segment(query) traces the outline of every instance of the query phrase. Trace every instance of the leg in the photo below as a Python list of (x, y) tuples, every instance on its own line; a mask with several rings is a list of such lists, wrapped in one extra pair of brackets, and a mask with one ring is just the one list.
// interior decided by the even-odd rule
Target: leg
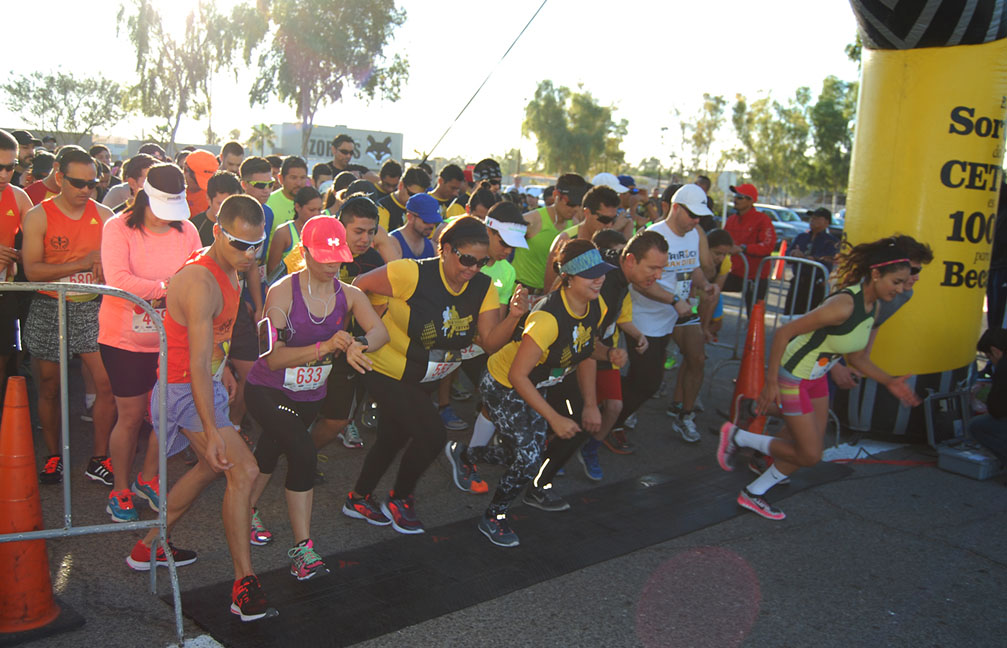
[[(407, 411), (404, 405), (407, 387), (398, 381), (393, 380), (375, 372), (366, 375), (368, 390), (375, 398), (380, 411), (376, 442), (369, 448), (354, 488), (356, 494), (362, 496), (370, 495), (399, 452), (409, 441), (409, 429), (414, 423), (408, 420), (399, 420), (399, 413)], [(411, 412), (402, 418), (411, 418)], [(432, 407), (428, 399), (427, 408)]]
[(235, 399), (230, 405), (229, 419), (235, 427), (239, 429), (246, 412), (247, 407), (244, 392), (248, 374), (254, 364), (254, 361), (232, 359), (231, 361), (235, 369), (235, 375), (237, 382), (237, 387)]
[[(211, 469), (203, 457), (202, 453), (197, 453), (198, 459), (197, 463), (181, 476), (168, 492), (166, 502), (166, 516), (169, 535), (177, 522), (187, 511), (207, 486), (217, 478), (218, 474)], [(148, 548), (159, 533), (157, 527), (150, 529), (142, 541)], [(194, 433), (184, 432), (187, 437), (201, 436), (201, 433)]]
[(42, 434), (49, 455), (60, 455), (60, 430), (59, 432), (61, 410), (60, 405), (60, 371), (58, 363), (38, 358), (37, 363), (39, 383), (38, 414), (42, 429)]
[(93, 407), (94, 451), (95, 456), (106, 456), (108, 452), (109, 439), (116, 415), (116, 405), (112, 394), (111, 385), (100, 356), (98, 352), (80, 353), (83, 365), (89, 370), (93, 380), (96, 397)]
[(664, 357), (670, 336), (654, 337), (647, 336), (649, 346), (643, 355), (635, 351), (635, 346), (629, 350), (630, 360), (629, 374), (622, 380), (623, 408), (615, 423), (615, 427), (618, 427), (658, 390), (663, 373)]
[(705, 341), (700, 325), (689, 325), (675, 328), (672, 334), (673, 338), (683, 354), (683, 363), (678, 375), (676, 387), (676, 401), (678, 396), (678, 390), (680, 385), (684, 413), (692, 412), (695, 402), (703, 383), (706, 356), (705, 351)]
[[(115, 397), (117, 417), (116, 423), (111, 432), (109, 443), (109, 451), (114, 471), (113, 490), (121, 490), (130, 488), (130, 474), (136, 450), (138, 433), (149, 403), (149, 394), (128, 397)], [(148, 480), (157, 473), (156, 468), (151, 472), (147, 472), (147, 463), (145, 459), (144, 474)], [(157, 456), (156, 436), (153, 443), (148, 442), (148, 456), (153, 445), (155, 461)]]

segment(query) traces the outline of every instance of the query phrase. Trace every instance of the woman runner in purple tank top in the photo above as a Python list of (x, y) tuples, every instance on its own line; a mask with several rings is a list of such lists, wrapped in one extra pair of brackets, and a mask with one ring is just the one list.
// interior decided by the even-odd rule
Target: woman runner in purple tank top
[[(327, 378), (334, 371), (366, 373), (372, 366), (364, 351), (377, 349), (389, 340), (387, 330), (361, 290), (338, 280), (341, 263), (353, 260), (342, 224), (332, 216), (315, 216), (304, 225), (300, 236), (306, 268), (281, 280), (269, 288), (264, 305), (265, 315), (275, 331), (272, 351), (260, 356), (249, 372), (245, 393), (248, 408), (263, 430), (255, 451), (259, 472), (252, 490), (253, 513), (250, 540), (255, 545), (265, 545), (272, 537), (262, 524), (255, 505), (264, 490), (281, 455), (287, 456), (286, 498), (295, 544), (288, 552), (291, 562), (291, 573), (300, 581), (328, 572), (310, 540), (310, 520), (317, 453), (309, 429), (326, 394)], [(367, 334), (354, 339), (346, 329), (351, 315)]]

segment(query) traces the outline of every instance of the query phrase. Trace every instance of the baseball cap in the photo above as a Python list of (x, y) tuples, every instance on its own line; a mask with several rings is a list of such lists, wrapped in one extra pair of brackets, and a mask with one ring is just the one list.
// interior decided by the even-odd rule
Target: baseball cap
[(155, 143), (145, 143), (139, 148), (138, 153), (144, 153), (152, 156), (159, 160), (166, 160), (166, 154), (163, 148), (159, 145)]
[(707, 200), (707, 196), (701, 187), (695, 184), (685, 184), (675, 192), (670, 203), (674, 204), (679, 204), (683, 206), (694, 215), (701, 216), (712, 216), (713, 214), (708, 205)]
[(363, 193), (368, 195), (373, 194), (376, 190), (375, 186), (369, 181), (361, 179), (353, 181), (350, 185), (347, 186), (344, 195), (342, 196), (347, 197), (357, 193)]
[(758, 191), (754, 185), (748, 183), (735, 186), (729, 186), (729, 190), (735, 194), (744, 195), (750, 197), (754, 201), (758, 200)]
[(34, 135), (28, 131), (24, 130), (14, 130), (9, 132), (15, 139), (18, 142), (19, 146), (28, 146), (34, 138)]
[(220, 164), (215, 155), (208, 151), (202, 149), (198, 149), (189, 153), (185, 160), (185, 164), (193, 173), (200, 189), (205, 191), (208, 180), (219, 168)]
[(618, 193), (624, 193), (628, 190), (615, 175), (607, 172), (603, 172), (598, 174), (591, 180), (591, 184), (595, 186), (601, 185), (608, 186)]
[(635, 187), (635, 181), (633, 177), (629, 175), (620, 175), (616, 177), (621, 184), (626, 187), (629, 188)]
[(486, 158), (477, 163), (473, 169), (473, 180), (477, 183), (483, 180), (489, 180), (502, 177), (501, 169), (498, 163), (494, 160), (490, 158)]
[[(149, 204), (152, 211), (157, 218), (167, 221), (184, 221), (189, 219), (190, 213), (184, 190), (184, 178), (180, 169), (172, 163), (160, 163), (150, 167), (144, 183), (143, 189), (149, 200)], [(170, 192), (158, 187), (179, 187), (183, 187), (182, 191), (178, 193)]]
[(322, 264), (341, 262), (339, 263), (351, 262), (354, 258), (346, 240), (345, 228), (337, 218), (329, 215), (319, 215), (309, 219), (302, 229), (301, 236), (301, 244), (308, 249), (313, 259)]
[(590, 279), (599, 278), (615, 268), (615, 266), (604, 261), (596, 248), (592, 248), (559, 267), (561, 273), (569, 275), (574, 275)]
[(527, 232), (527, 225), (517, 223), (505, 222), (499, 221), (491, 217), (487, 216), (485, 223), (486, 227), (497, 232), (506, 244), (513, 248), (529, 248), (525, 237)]
[(438, 224), (443, 221), (440, 210), (438, 201), (430, 195), (426, 193), (418, 193), (409, 198), (406, 205), (407, 212), (411, 212), (417, 214), (423, 222), (430, 224)]

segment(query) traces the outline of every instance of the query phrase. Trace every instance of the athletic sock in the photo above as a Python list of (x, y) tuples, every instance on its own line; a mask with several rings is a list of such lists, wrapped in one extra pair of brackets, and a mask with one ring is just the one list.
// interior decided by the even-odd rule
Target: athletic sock
[(470, 447), (487, 446), (495, 431), (495, 427), (493, 423), (480, 412), (473, 426), (473, 431), (469, 445)]
[(84, 401), (85, 403), (85, 409), (90, 409), (94, 404), (96, 400), (96, 394), (85, 393)]
[(583, 444), (582, 451), (586, 454), (596, 454), (602, 442), (592, 437), (588, 441)]
[(765, 472), (748, 485), (747, 490), (753, 495), (762, 496), (771, 488), (788, 477), (778, 470), (775, 464), (769, 467)]
[(770, 444), (774, 438), (773, 436), (752, 433), (739, 428), (735, 432), (733, 442), (740, 447), (747, 447), (758, 451), (766, 455), (770, 455)]

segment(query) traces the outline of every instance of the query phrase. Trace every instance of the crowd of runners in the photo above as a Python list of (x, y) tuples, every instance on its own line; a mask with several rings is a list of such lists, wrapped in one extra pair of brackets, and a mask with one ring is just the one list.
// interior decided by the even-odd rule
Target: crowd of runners
[[(519, 545), (508, 511), (516, 500), (550, 513), (571, 508), (551, 487), (573, 456), (592, 481), (605, 478), (598, 450), (632, 454), (636, 412), (661, 389), (671, 340), (682, 356), (667, 413), (673, 430), (688, 444), (701, 440), (695, 421), (708, 343), (715, 339), (723, 311), (721, 291), (742, 292), (747, 303), (764, 296), (769, 267), (758, 277), (759, 262), (777, 246), (772, 221), (753, 207), (759, 192), (751, 183), (733, 187), (735, 213), (718, 229), (705, 176), (652, 197), (629, 176), (560, 174), (541, 206), (501, 192), (501, 166), (489, 158), (466, 170), (450, 163), (439, 170), (387, 161), (377, 171), (351, 164), (356, 144), (344, 134), (331, 141), (332, 161), (309, 168), (301, 157), (251, 157), (234, 141), (218, 154), (192, 149), (170, 159), (153, 143), (119, 165), (104, 147), (64, 146), (52, 153), (25, 131), (0, 132), (0, 254), (4, 281), (106, 284), (145, 299), (162, 317), (168, 344), (166, 394), (158, 394), (158, 323), (127, 300), (80, 291), (66, 293), (67, 351), (81, 358), (87, 417), (93, 421), (93, 451), (84, 474), (112, 489), (103, 505), (113, 521), (131, 521), (165, 495), (169, 531), (220, 472), (227, 478), (221, 518), (235, 571), (231, 610), (246, 621), (273, 615), (252, 567), (250, 547), (273, 541), (256, 505), (283, 455), (292, 575), (302, 581), (328, 572), (309, 531), (319, 449), (337, 440), (364, 455), (358, 476), (341, 509), (346, 516), (411, 535), (425, 532), (413, 493), (426, 470), (443, 452), (457, 488), (489, 499), (477, 529), (498, 547)], [(892, 237), (839, 250), (811, 240), (809, 255), (835, 265), (832, 293), (815, 296), (821, 305), (779, 329), (773, 339), (765, 390), (753, 410), (781, 415), (786, 424), (778, 437), (752, 433), (727, 422), (721, 430), (716, 460), (733, 471), (739, 448), (755, 450), (750, 466), (759, 476), (738, 495), (738, 504), (772, 521), (785, 517), (763, 495), (798, 469), (821, 460), (831, 374), (839, 387), (862, 375), (878, 381), (909, 406), (919, 401), (904, 379), (886, 375), (868, 359), (875, 329), (909, 298), (923, 265), (933, 260), (929, 246), (893, 232)], [(47, 453), (39, 475), (44, 485), (61, 482), (59, 324), (56, 294), (0, 292), (0, 370), (30, 370), (38, 387), (38, 421)], [(191, 448), (195, 463), (160, 494), (156, 435), (163, 435), (168, 456)], [(468, 429), (451, 404), (476, 390), (477, 414), (468, 443), (448, 442), (446, 431)], [(135, 545), (126, 561), (134, 570), (149, 570), (154, 529)], [(377, 433), (365, 441), (353, 421), (362, 407), (377, 407)], [(480, 477), (479, 465), (504, 466), (495, 488)], [(195, 562), (196, 553), (169, 545), (178, 566)], [(131, 475), (141, 435), (147, 437), (141, 468)], [(262, 430), (251, 449), (247, 433), (252, 420)], [(391, 471), (392, 489), (379, 494), (378, 484)], [(162, 400), (169, 425), (155, 429)]]

